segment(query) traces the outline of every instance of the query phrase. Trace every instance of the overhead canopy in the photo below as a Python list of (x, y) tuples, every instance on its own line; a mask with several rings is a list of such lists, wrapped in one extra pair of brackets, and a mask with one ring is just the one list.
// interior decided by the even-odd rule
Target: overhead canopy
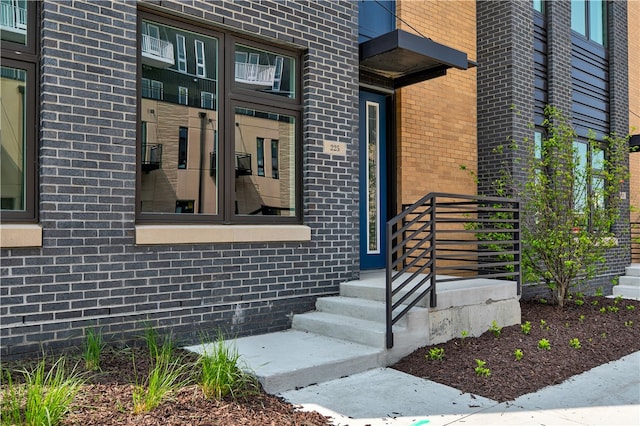
[(636, 134), (638, 135), (632, 135), (630, 139), (629, 140), (629, 147), (631, 152), (640, 152), (640, 134)]
[(445, 75), (449, 67), (464, 70), (476, 65), (468, 60), (466, 53), (438, 43), (431, 40), (402, 30), (397, 29), (372, 39), (360, 43), (360, 84), (376, 86), (387, 89), (396, 89), (433, 78)]

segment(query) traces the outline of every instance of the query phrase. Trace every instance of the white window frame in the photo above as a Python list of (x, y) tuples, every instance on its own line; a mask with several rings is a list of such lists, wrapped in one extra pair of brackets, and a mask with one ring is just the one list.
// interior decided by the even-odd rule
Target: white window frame
[(176, 42), (178, 71), (185, 73), (187, 73), (186, 47), (185, 41), (185, 37), (181, 34), (176, 34)]
[(142, 78), (142, 93), (144, 98), (145, 88), (148, 93), (146, 97), (150, 99), (163, 100), (163, 93), (164, 91), (163, 86), (163, 82), (146, 78)]
[(182, 105), (188, 105), (188, 89), (187, 87), (179, 86), (178, 89), (178, 103)]
[[(201, 108), (206, 109), (214, 109), (214, 102), (215, 98), (214, 94), (210, 92), (202, 91), (201, 94)], [(210, 101), (210, 106), (207, 106), (206, 101), (204, 100)]]
[(199, 40), (195, 40), (194, 45), (195, 49), (196, 61), (196, 75), (199, 77), (206, 77), (205, 51), (205, 46), (203, 41)]

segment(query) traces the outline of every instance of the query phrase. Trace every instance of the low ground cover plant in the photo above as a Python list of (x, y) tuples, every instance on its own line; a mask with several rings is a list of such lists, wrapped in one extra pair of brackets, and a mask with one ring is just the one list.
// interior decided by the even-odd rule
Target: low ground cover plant
[(486, 377), (490, 376), (491, 373), (489, 368), (487, 367), (486, 366), (486, 361), (480, 360), (481, 359), (476, 359), (476, 366), (474, 370), (477, 376)]

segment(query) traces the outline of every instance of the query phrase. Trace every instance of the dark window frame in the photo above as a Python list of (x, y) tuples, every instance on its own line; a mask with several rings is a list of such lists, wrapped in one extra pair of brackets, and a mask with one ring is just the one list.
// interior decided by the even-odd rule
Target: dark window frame
[[(583, 144), (586, 148), (585, 181), (586, 189), (585, 196), (588, 201), (594, 199), (594, 183), (595, 179), (604, 181), (606, 177), (607, 158), (606, 154), (605, 143), (600, 140), (591, 140), (587, 138), (579, 137), (574, 139), (574, 144), (578, 143)], [(594, 232), (593, 217), (594, 211), (590, 208), (588, 212), (587, 223), (587, 230)], [(594, 163), (595, 151), (602, 154), (603, 163), (599, 169)], [(607, 203), (606, 199), (602, 202)]]
[(188, 127), (179, 126), (178, 147), (178, 169), (188, 169)]
[[(242, 35), (211, 26), (200, 25), (183, 16), (164, 13), (142, 7), (138, 11), (137, 21), (138, 25), (137, 37), (140, 44), (142, 21), (151, 21), (212, 37), (218, 39), (218, 84), (215, 105), (219, 118), (216, 134), (218, 139), (217, 165), (220, 169), (218, 187), (218, 210), (216, 214), (201, 214), (187, 215), (167, 213), (141, 212), (141, 181), (140, 134), (137, 137), (136, 223), (171, 224), (175, 223), (186, 224), (190, 223), (207, 224), (254, 224), (258, 225), (283, 224), (302, 224), (302, 150), (303, 146), (302, 131), (302, 68), (303, 52), (292, 48), (286, 48), (268, 41)], [(235, 187), (234, 116), (235, 107), (244, 107), (276, 114), (282, 114), (295, 117), (295, 173), (293, 178), (295, 186), (295, 216), (258, 215), (252, 216), (235, 214)], [(295, 96), (290, 98), (274, 94), (260, 93), (235, 86), (235, 43), (269, 51), (293, 58), (295, 62)], [(142, 65), (140, 48), (137, 55), (137, 122), (141, 123), (142, 86)]]
[(24, 185), (24, 209), (19, 211), (11, 210), (2, 210), (0, 216), (0, 223), (37, 223), (39, 218), (38, 204), (39, 194), (38, 186), (39, 176), (38, 158), (39, 136), (39, 122), (40, 110), (39, 106), (40, 80), (39, 58), (40, 36), (40, 23), (38, 18), (40, 11), (40, 2), (27, 1), (27, 21), (26, 44), (7, 41), (0, 42), (2, 67), (25, 69), (27, 73), (26, 82), (25, 108)]
[[(583, 0), (585, 5), (584, 22), (585, 35), (571, 28), (572, 33), (588, 41), (606, 49), (608, 44), (608, 15), (609, 13), (607, 0)], [(592, 38), (591, 3), (595, 1), (601, 2), (603, 10), (602, 11), (602, 36), (603, 38), (602, 43)], [(570, 13), (573, 14), (573, 7)]]
[(271, 146), (271, 155), (272, 175), (272, 179), (279, 179), (279, 139), (272, 139), (270, 144)]
[(260, 137), (257, 137), (256, 142), (256, 151), (257, 171), (257, 175), (263, 177), (265, 176), (265, 167), (264, 144), (264, 138)]

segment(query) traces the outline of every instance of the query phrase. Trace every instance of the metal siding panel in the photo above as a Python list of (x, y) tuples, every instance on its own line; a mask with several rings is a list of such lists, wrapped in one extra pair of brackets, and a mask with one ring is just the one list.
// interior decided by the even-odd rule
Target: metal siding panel
[(572, 56), (571, 60), (572, 70), (572, 114), (574, 126), (579, 136), (586, 136), (590, 129), (601, 135), (609, 132), (609, 80), (607, 52), (603, 47), (588, 41), (576, 34), (572, 34)]

